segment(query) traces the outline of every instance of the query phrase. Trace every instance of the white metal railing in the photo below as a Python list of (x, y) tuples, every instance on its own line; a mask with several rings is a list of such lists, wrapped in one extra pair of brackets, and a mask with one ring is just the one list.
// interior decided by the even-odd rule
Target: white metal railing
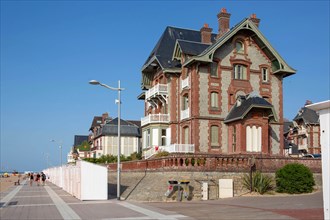
[(181, 120), (185, 119), (190, 117), (190, 113), (189, 115), (190, 112), (188, 107), (187, 109), (183, 110), (181, 110), (181, 112), (180, 116)]
[(195, 149), (194, 144), (170, 144), (172, 145), (162, 146), (161, 149), (166, 151), (170, 153), (192, 153), (196, 152), (194, 151)]
[(141, 118), (141, 126), (143, 126), (147, 124), (154, 123), (168, 123), (169, 121), (169, 114), (149, 114), (149, 115), (143, 118)]
[(156, 152), (160, 149), (158, 147), (154, 146), (151, 147), (151, 148), (145, 151), (144, 150), (144, 155), (145, 159), (147, 159), (151, 157), (156, 154)]
[(156, 85), (148, 90), (148, 91), (145, 92), (145, 98), (146, 100), (153, 96), (158, 95), (166, 95), (168, 94), (167, 85), (165, 84), (158, 84)]
[(185, 79), (181, 81), (181, 88), (183, 89), (187, 87), (189, 87), (189, 77), (185, 78)]
[(144, 152), (144, 156), (146, 160), (147, 159), (151, 157), (160, 151), (166, 151), (170, 153), (193, 153), (195, 152), (195, 148), (194, 144), (170, 144), (172, 145), (162, 146), (153, 146), (149, 149)]

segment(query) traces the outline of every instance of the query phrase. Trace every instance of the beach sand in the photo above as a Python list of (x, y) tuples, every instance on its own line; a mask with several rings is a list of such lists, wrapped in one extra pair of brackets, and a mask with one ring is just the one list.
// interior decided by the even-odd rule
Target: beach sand
[[(0, 192), (4, 192), (5, 191), (12, 186), (16, 186), (13, 184), (18, 180), (18, 176), (15, 176), (11, 175), (10, 177), (4, 178), (6, 177), (1, 177), (0, 180)], [(23, 181), (23, 177), (21, 177), (20, 180), (21, 183)]]

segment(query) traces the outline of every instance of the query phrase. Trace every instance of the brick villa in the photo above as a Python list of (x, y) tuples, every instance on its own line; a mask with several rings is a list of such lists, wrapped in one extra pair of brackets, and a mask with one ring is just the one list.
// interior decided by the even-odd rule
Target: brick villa
[(156, 152), (159, 148), (172, 152), (193, 152), (222, 154), (261, 153), (269, 155), (283, 155), (284, 142), (283, 131), (283, 79), (295, 73), (295, 70), (288, 65), (259, 30), (260, 19), (254, 14), (230, 28), (230, 14), (223, 8), (218, 15), (218, 33), (212, 33), (212, 29), (206, 23), (199, 31), (195, 30), (173, 27), (167, 27), (142, 67), (142, 88), (143, 92), (138, 98), (145, 101), (145, 117), (141, 119), (142, 133), (142, 148)]

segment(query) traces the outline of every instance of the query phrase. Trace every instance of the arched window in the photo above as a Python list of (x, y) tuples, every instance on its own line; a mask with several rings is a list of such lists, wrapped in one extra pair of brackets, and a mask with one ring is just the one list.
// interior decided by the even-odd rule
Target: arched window
[(262, 134), (262, 128), (260, 127), (256, 127), (255, 125), (253, 126), (247, 126), (246, 129), (246, 151), (249, 152), (261, 152)]
[(236, 41), (235, 48), (236, 48), (236, 52), (239, 53), (244, 53), (244, 44), (240, 41)]
[(218, 104), (218, 93), (216, 92), (211, 92), (211, 108), (218, 108), (219, 107)]
[(218, 148), (220, 146), (219, 141), (219, 127), (217, 126), (211, 126), (211, 148)]
[(184, 95), (182, 99), (182, 110), (185, 110), (189, 108), (189, 102), (188, 95)]

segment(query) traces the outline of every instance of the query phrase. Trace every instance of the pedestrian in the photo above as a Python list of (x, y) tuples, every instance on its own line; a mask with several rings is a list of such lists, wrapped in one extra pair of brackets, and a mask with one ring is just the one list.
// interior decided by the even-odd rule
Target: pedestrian
[(41, 178), (43, 187), (45, 184), (46, 176), (42, 171), (41, 174)]
[(37, 185), (38, 187), (39, 185), (40, 181), (39, 183), (40, 179), (40, 173), (37, 173), (37, 179), (36, 177)]
[(29, 173), (30, 182), (30, 186), (32, 186), (34, 178), (33, 175), (33, 173)]

